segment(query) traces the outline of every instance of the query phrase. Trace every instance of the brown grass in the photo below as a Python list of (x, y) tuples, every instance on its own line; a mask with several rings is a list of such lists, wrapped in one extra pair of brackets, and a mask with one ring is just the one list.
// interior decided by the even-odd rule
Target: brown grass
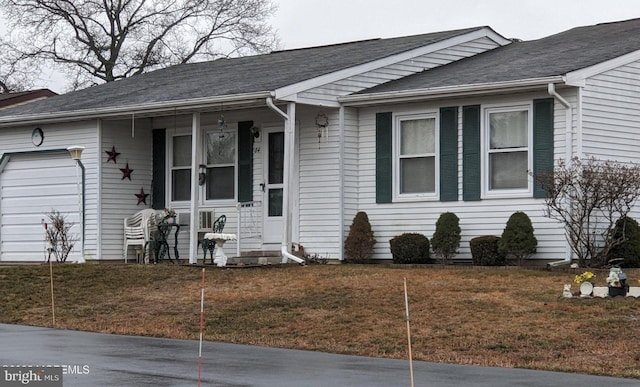
[[(640, 378), (640, 299), (628, 298), (600, 299), (561, 299), (563, 284), (572, 282), (575, 272), (510, 269), (369, 266), (363, 265), (316, 265), (242, 269), (207, 268), (205, 282), (205, 339), (210, 340), (393, 358), (408, 358), (403, 282), (407, 278), (414, 359), (439, 362), (539, 369)], [(56, 327), (102, 332), (196, 339), (199, 335), (201, 270), (195, 267), (168, 265), (66, 265), (54, 265)], [(0, 322), (52, 327), (48, 266), (0, 268)], [(640, 270), (628, 270), (629, 279), (637, 286)], [(607, 273), (598, 273), (600, 285)]]

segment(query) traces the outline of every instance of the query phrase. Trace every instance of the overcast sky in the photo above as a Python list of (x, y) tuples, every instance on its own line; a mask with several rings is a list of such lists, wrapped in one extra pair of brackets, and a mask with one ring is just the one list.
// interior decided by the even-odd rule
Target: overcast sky
[[(640, 1), (635, 0), (435, 0), (273, 0), (280, 6), (272, 22), (281, 39), (282, 48), (296, 48), (330, 44), (373, 38), (384, 38), (487, 25), (507, 38), (519, 38), (525, 40), (533, 40), (575, 27), (640, 17)], [(63, 92), (64, 84), (59, 80), (48, 80), (37, 86), (47, 87), (57, 92)]]

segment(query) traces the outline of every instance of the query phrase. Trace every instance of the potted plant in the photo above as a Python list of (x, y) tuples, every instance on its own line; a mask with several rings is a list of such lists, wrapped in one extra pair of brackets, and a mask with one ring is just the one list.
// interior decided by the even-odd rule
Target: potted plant
[(175, 223), (175, 219), (177, 215), (175, 211), (171, 208), (170, 207), (164, 209), (162, 215), (162, 219), (161, 221), (165, 223), (171, 224)]
[(588, 271), (581, 274), (575, 276), (574, 282), (580, 285), (580, 295), (585, 297), (592, 295), (595, 283), (595, 279), (596, 275), (592, 272)]
[(621, 269), (619, 266), (615, 265), (610, 270), (609, 276), (607, 277), (608, 291), (610, 297), (621, 296), (626, 296), (628, 286), (626, 283), (627, 276)]

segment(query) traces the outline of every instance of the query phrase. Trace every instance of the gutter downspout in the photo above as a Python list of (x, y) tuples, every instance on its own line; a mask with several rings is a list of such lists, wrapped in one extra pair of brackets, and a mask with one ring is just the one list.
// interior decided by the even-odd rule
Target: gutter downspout
[[(557, 100), (564, 106), (566, 115), (565, 118), (565, 158), (568, 166), (570, 166), (572, 162), (573, 150), (573, 131), (572, 108), (568, 101), (555, 91), (555, 83), (548, 83), (548, 94), (555, 98)], [(567, 243), (565, 257), (563, 260), (551, 262), (547, 264), (547, 268), (549, 268), (571, 264), (573, 256), (573, 251)]]
[(344, 158), (345, 148), (344, 144), (345, 140), (345, 107), (340, 105), (339, 112), (339, 183), (340, 187), (339, 206), (339, 212), (340, 218), (339, 225), (339, 249), (338, 260), (343, 261), (345, 233), (344, 225), (345, 221), (345, 204), (344, 173)]
[(266, 97), (266, 103), (269, 108), (284, 118), (285, 134), (285, 157), (283, 169), (283, 186), (284, 186), (282, 199), (283, 201), (283, 222), (284, 226), (281, 249), (282, 259), (282, 263), (287, 263), (290, 259), (300, 264), (304, 264), (304, 260), (289, 253), (288, 249), (289, 243), (289, 235), (291, 228), (291, 224), (290, 187), (290, 178), (291, 172), (295, 158), (293, 156), (295, 129), (295, 103), (289, 103), (288, 108), (288, 114), (279, 109), (273, 102), (272, 97)]

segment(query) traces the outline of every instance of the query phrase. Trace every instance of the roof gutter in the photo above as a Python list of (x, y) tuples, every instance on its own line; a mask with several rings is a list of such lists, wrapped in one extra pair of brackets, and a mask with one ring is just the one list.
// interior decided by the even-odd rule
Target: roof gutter
[(483, 95), (501, 92), (505, 92), (522, 91), (547, 85), (550, 83), (563, 81), (563, 76), (554, 76), (550, 77), (535, 78), (494, 83), (483, 83), (442, 87), (416, 89), (365, 94), (355, 94), (339, 97), (338, 101), (346, 106), (354, 106), (384, 103), (393, 103), (429, 99), (476, 95)]
[(127, 116), (134, 114), (139, 115), (164, 112), (172, 112), (183, 110), (191, 111), (199, 109), (219, 106), (221, 103), (225, 103), (225, 107), (229, 107), (235, 104), (239, 105), (247, 102), (253, 100), (262, 102), (265, 98), (272, 96), (268, 90), (259, 92), (210, 97), (148, 103), (125, 106), (69, 111), (9, 116), (4, 116), (0, 115), (0, 127), (7, 126), (10, 124), (31, 124), (43, 122), (65, 122), (86, 119), (110, 117)]

